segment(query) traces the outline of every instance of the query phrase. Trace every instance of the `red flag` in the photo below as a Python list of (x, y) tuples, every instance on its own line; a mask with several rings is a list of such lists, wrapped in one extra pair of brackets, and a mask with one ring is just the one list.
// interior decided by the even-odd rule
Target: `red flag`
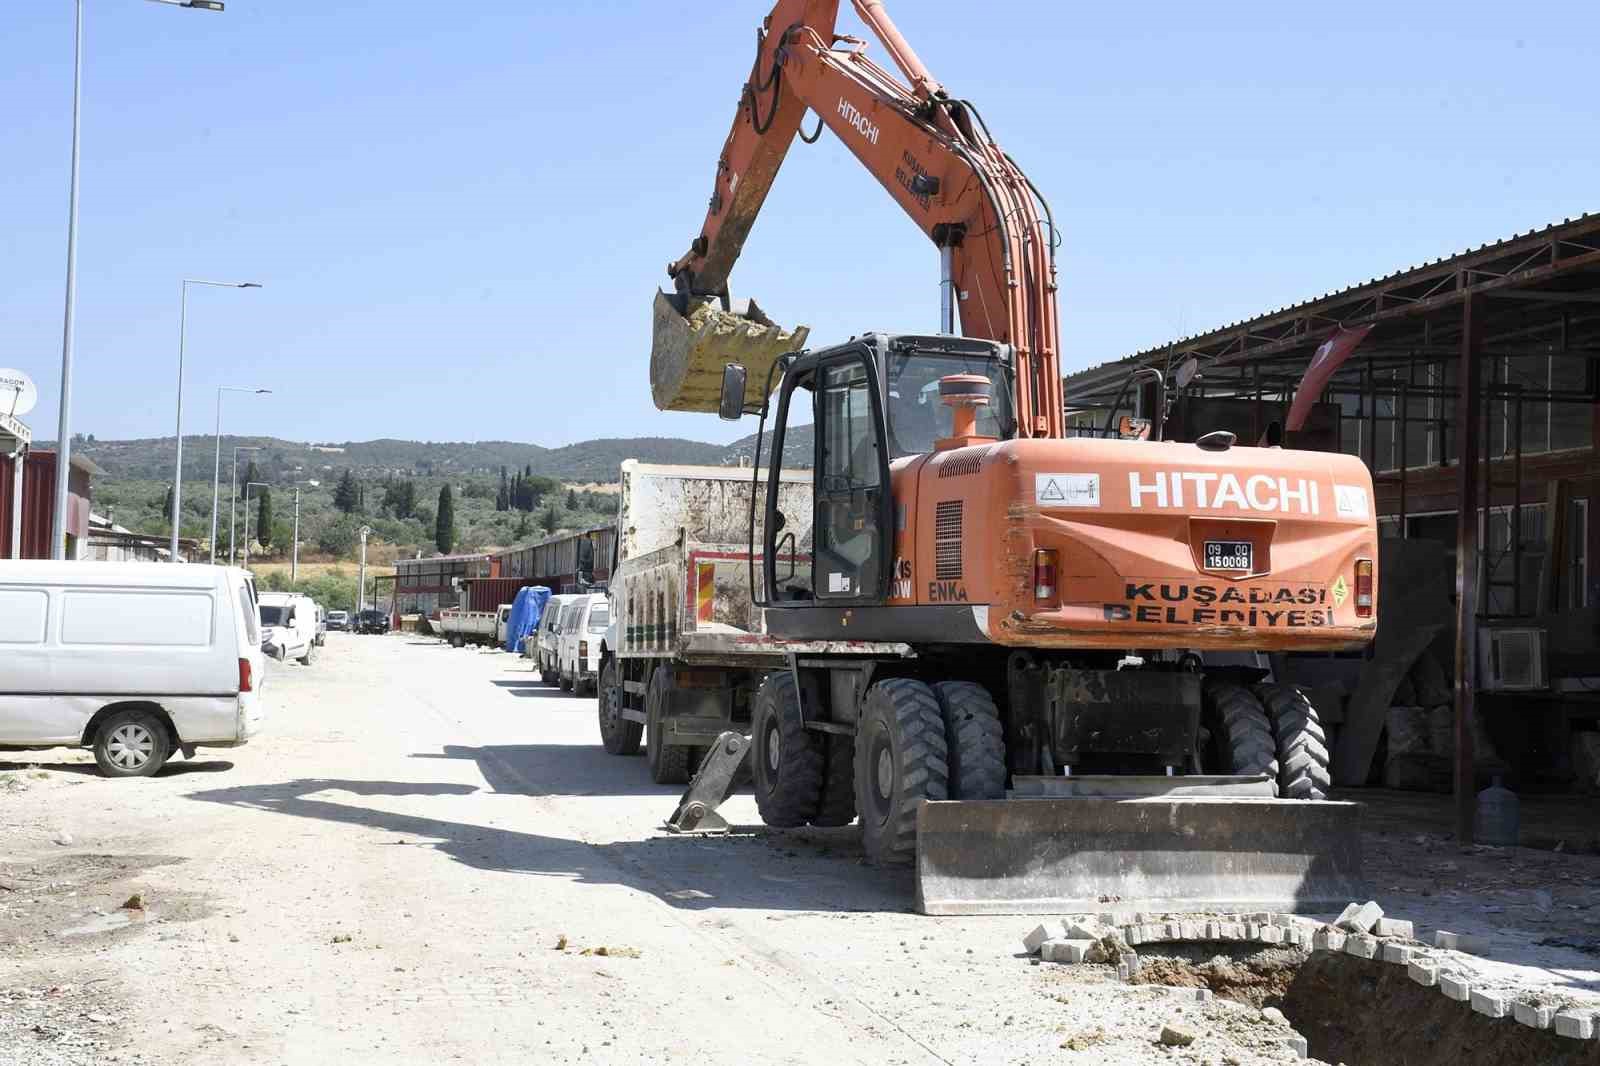
[(1294, 395), (1286, 421), (1286, 431), (1299, 431), (1302, 427), (1332, 376), (1366, 337), (1374, 327), (1371, 324), (1348, 330), (1341, 327), (1318, 347)]

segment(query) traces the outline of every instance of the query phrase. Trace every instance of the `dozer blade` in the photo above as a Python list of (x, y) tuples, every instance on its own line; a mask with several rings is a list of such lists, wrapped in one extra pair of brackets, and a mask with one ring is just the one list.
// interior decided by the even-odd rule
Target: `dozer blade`
[(771, 322), (752, 300), (725, 312), (715, 298), (697, 299), (657, 292), (653, 310), (653, 340), (650, 367), (652, 393), (657, 409), (716, 413), (719, 403), (724, 365), (735, 362), (746, 367), (752, 390), (764, 386), (771, 367), (780, 355), (803, 347), (809, 331), (805, 326), (789, 331)]
[(1128, 908), (1173, 911), (1212, 910), (1337, 911), (1352, 899), (1364, 898), (1360, 872), (1359, 805), (1350, 802), (1285, 800), (1239, 796), (1143, 796), (1130, 798), (1089, 797), (928, 802), (919, 809), (917, 823), (917, 910), (928, 915), (1069, 913)]

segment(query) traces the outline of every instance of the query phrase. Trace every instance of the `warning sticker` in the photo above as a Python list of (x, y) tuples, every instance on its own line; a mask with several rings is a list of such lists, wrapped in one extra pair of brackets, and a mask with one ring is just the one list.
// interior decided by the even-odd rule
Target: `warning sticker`
[(1332, 597), (1336, 606), (1342, 606), (1348, 595), (1348, 587), (1342, 574), (1337, 576), (1330, 589)]
[(1064, 507), (1101, 507), (1100, 480), (1098, 473), (1051, 473), (1035, 475), (1035, 487), (1036, 503), (1043, 506)]

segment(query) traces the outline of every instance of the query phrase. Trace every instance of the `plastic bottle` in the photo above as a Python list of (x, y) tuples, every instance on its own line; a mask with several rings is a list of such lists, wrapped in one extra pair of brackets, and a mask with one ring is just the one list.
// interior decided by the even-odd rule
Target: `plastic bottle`
[(1519, 801), (1515, 793), (1503, 787), (1501, 778), (1495, 775), (1491, 786), (1478, 793), (1474, 833), (1475, 841), (1480, 844), (1514, 846), (1518, 844), (1520, 822)]

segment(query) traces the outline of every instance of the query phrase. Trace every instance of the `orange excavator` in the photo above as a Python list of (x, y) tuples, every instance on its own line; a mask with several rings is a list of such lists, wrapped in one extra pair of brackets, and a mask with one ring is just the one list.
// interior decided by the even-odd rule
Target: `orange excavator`
[[(867, 857), (882, 863), (917, 862), (917, 906), (926, 913), (1038, 912), (1121, 906), (1313, 909), (1341, 905), (1360, 892), (1357, 805), (1328, 800), (1327, 744), (1318, 711), (1300, 688), (1271, 681), (1270, 652), (1358, 652), (1375, 636), (1377, 535), (1371, 475), (1355, 457), (1242, 444), (1222, 430), (1185, 442), (1163, 441), (1166, 384), (1152, 371), (1138, 390), (1149, 414), (1131, 433), (1067, 436), (1058, 359), (1054, 220), (1042, 194), (995, 140), (976, 108), (934, 80), (876, 0), (852, 0), (856, 12), (891, 55), (901, 78), (868, 59), (864, 42), (835, 33), (839, 0), (781, 0), (764, 23), (699, 236), (668, 269), (673, 291), (656, 295), (652, 387), (660, 408), (761, 415), (756, 466), (763, 513), (751, 503), (752, 585), (769, 634), (796, 642), (789, 668), (766, 677), (751, 706), (749, 757), (760, 814), (774, 826), (860, 824)], [(820, 350), (728, 295), (728, 277), (792, 142), (834, 133), (936, 245), (940, 261), (941, 327), (937, 334), (869, 333)], [(778, 507), (778, 469), (811, 467), (813, 513), (796, 523)], [(712, 755), (701, 777), (733, 780)]]

